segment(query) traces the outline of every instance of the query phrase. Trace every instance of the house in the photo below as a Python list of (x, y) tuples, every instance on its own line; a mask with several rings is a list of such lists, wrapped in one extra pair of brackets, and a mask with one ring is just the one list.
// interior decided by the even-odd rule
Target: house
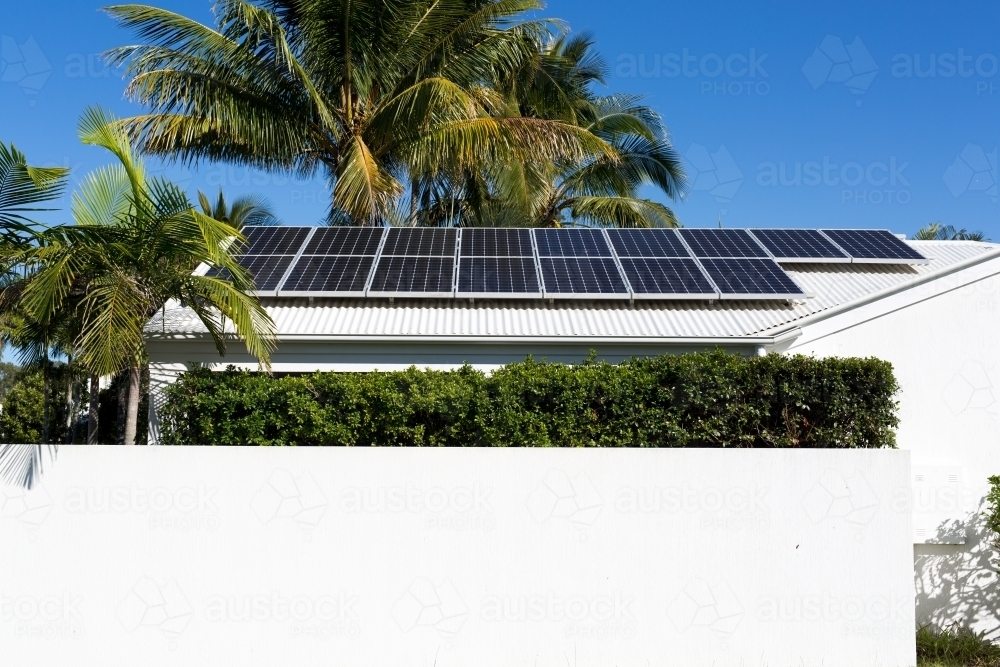
[[(279, 343), (271, 362), (276, 373), (386, 371), (416, 366), (450, 370), (465, 363), (487, 370), (532, 356), (553, 361), (576, 363), (595, 350), (599, 358), (617, 362), (630, 357), (720, 348), (745, 355), (768, 353), (876, 357), (892, 362), (901, 385), (899, 446), (912, 452), (913, 488), (899, 490), (899, 505), (876, 511), (894, 511), (909, 504), (913, 508), (918, 623), (971, 623), (979, 630), (996, 628), (998, 604), (982, 604), (983, 599), (997, 600), (1000, 591), (980, 582), (991, 554), (979, 519), (988, 476), (1000, 472), (1000, 245), (959, 241), (912, 241), (908, 244), (930, 261), (924, 265), (790, 264), (782, 266), (808, 297), (789, 301), (726, 300), (644, 301), (443, 299), (269, 298), (263, 301), (277, 326)], [(150, 433), (154, 441), (159, 428), (156, 411), (164, 386), (193, 364), (257, 368), (255, 361), (235, 348), (223, 359), (191, 311), (174, 303), (148, 324), (147, 337), (151, 371)], [(865, 489), (847, 487), (839, 491), (843, 503), (861, 502)], [(853, 486), (875, 483), (859, 471)]]

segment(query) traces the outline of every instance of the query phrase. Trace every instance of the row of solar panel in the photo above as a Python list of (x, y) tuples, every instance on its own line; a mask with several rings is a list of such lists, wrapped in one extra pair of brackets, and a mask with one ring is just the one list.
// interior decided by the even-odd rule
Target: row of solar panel
[[(254, 275), (259, 294), (289, 296), (536, 297), (633, 298), (758, 298), (783, 299), (804, 297), (800, 288), (775, 262), (773, 248), (781, 254), (797, 249), (799, 257), (808, 253), (827, 261), (853, 261), (816, 230), (778, 230), (781, 235), (737, 230), (690, 229), (680, 230), (631, 230), (424, 229), (259, 227), (244, 229), (248, 241), (239, 262)], [(879, 242), (885, 250), (883, 261), (927, 261), (888, 232), (851, 232), (846, 239), (876, 255)]]
[[(607, 238), (601, 230), (571, 229), (530, 230), (524, 229), (424, 229), (357, 227), (321, 228), (297, 227), (252, 227), (245, 229), (249, 244), (239, 252), (249, 255), (297, 255), (301, 249), (304, 255), (375, 255), (384, 237), (386, 244), (381, 254), (392, 256), (453, 256), (458, 245), (462, 257), (489, 256), (533, 256), (533, 237), (537, 244), (539, 256), (612, 256), (608, 239), (619, 257), (772, 258), (782, 263), (824, 262), (847, 263), (926, 263), (927, 259), (890, 233), (883, 230), (727, 229), (669, 229), (607, 230)], [(308, 246), (301, 247), (308, 237)]]

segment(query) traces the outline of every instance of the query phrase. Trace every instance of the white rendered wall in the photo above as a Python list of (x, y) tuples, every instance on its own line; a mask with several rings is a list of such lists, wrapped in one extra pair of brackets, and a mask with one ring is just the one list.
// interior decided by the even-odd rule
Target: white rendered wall
[(901, 387), (898, 445), (912, 453), (914, 528), (918, 623), (945, 627), (956, 623), (973, 627), (996, 638), (1000, 621), (1000, 591), (990, 561), (994, 556), (984, 532), (982, 513), (990, 475), (1000, 475), (1000, 279), (996, 260), (976, 268), (916, 289), (920, 300), (914, 304), (912, 291), (855, 312), (848, 326), (842, 317), (808, 327), (786, 352), (828, 356), (873, 356), (892, 362)]
[(7, 667), (47, 665), (260, 665), (435, 665), (439, 667), (576, 667), (776, 665), (867, 667), (912, 666), (915, 662), (908, 453), (899, 451), (282, 449), (67, 447), (31, 493), (5, 487), (0, 495), (0, 663)]

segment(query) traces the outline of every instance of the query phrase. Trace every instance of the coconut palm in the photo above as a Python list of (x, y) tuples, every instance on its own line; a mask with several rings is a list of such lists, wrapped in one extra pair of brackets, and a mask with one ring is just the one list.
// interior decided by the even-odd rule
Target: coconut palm
[(611, 148), (611, 152), (574, 159), (512, 161), (482, 165), (478, 170), (439, 174), (420, 183), (418, 214), (423, 224), (467, 224), (491, 226), (560, 226), (568, 224), (627, 227), (672, 227), (680, 225), (669, 207), (641, 196), (642, 187), (652, 186), (671, 199), (679, 199), (687, 185), (683, 167), (660, 117), (636, 96), (622, 95), (598, 96), (594, 88), (605, 83), (607, 72), (605, 61), (595, 52), (593, 38), (586, 33), (575, 36), (560, 35), (536, 47), (537, 55), (501, 84), (508, 103), (502, 113), (569, 124), (603, 139)]
[(919, 230), (914, 237), (917, 240), (945, 240), (982, 241), (986, 240), (984, 232), (978, 231), (970, 232), (965, 229), (957, 230), (953, 225), (943, 225), (938, 222), (934, 222), (927, 225)]
[(555, 120), (502, 115), (505, 100), (494, 92), (499, 83), (537, 56), (537, 45), (551, 25), (545, 21), (518, 21), (524, 13), (541, 8), (537, 0), (439, 0), (429, 3), (406, 0), (268, 0), (257, 5), (240, 0), (219, 0), (214, 28), (162, 9), (137, 5), (113, 6), (106, 11), (146, 42), (109, 51), (110, 62), (125, 66), (130, 80), (126, 95), (148, 108), (148, 113), (123, 121), (142, 152), (189, 162), (207, 159), (306, 176), (324, 174), (331, 188), (330, 220), (377, 225), (394, 213), (407, 186), (438, 173), (539, 159), (577, 159), (610, 152), (605, 143), (579, 126)]
[[(266, 365), (273, 342), (273, 323), (254, 296), (252, 278), (226, 250), (232, 236), (242, 237), (229, 226), (195, 210), (180, 189), (165, 180), (147, 178), (144, 166), (117, 120), (98, 109), (89, 109), (80, 121), (80, 139), (86, 144), (103, 147), (115, 156), (117, 163), (91, 173), (73, 198), (74, 225), (55, 226), (39, 234), (37, 244), (10, 259), (28, 266), (31, 272), (21, 300), (26, 311), (40, 321), (48, 321), (67, 308), (80, 320), (80, 333), (75, 342), (78, 360), (95, 375), (106, 376), (128, 369), (129, 391), (125, 428), (126, 443), (134, 443), (138, 414), (141, 368), (145, 361), (144, 326), (170, 299), (183, 302), (194, 311), (213, 338), (221, 355), (226, 349), (225, 323), (230, 322), (248, 350)], [(207, 262), (232, 277), (192, 276), (191, 266)]]
[(268, 201), (261, 197), (250, 195), (239, 197), (228, 205), (221, 188), (214, 206), (207, 195), (199, 190), (198, 197), (201, 209), (204, 214), (218, 221), (226, 223), (236, 229), (241, 229), (245, 226), (273, 226), (282, 224), (272, 209)]
[(573, 161), (561, 160), (535, 166), (535, 173), (516, 171), (516, 182), (526, 183), (514, 190), (530, 193), (529, 202), (534, 225), (556, 226), (564, 223), (627, 227), (679, 226), (674, 213), (664, 204), (639, 196), (642, 187), (653, 186), (670, 199), (679, 199), (687, 185), (680, 157), (674, 149), (661, 118), (637, 96), (625, 95), (598, 96), (594, 88), (606, 83), (607, 65), (594, 49), (594, 40), (589, 33), (574, 36), (560, 35), (543, 46), (534, 68), (528, 72), (527, 83), (515, 83), (514, 93), (521, 114), (528, 116), (562, 120), (575, 125), (601, 138), (614, 148), (613, 153)]

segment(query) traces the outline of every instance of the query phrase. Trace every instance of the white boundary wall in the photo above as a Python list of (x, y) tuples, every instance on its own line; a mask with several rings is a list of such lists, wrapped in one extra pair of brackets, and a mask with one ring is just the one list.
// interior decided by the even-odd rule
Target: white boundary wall
[(411, 665), (447, 667), (684, 666), (767, 665), (883, 667), (914, 666), (914, 593), (907, 451), (538, 450), (117, 448), (66, 447), (32, 492), (3, 487), (0, 520), (0, 661), (5, 667), (48, 665), (240, 665)]

